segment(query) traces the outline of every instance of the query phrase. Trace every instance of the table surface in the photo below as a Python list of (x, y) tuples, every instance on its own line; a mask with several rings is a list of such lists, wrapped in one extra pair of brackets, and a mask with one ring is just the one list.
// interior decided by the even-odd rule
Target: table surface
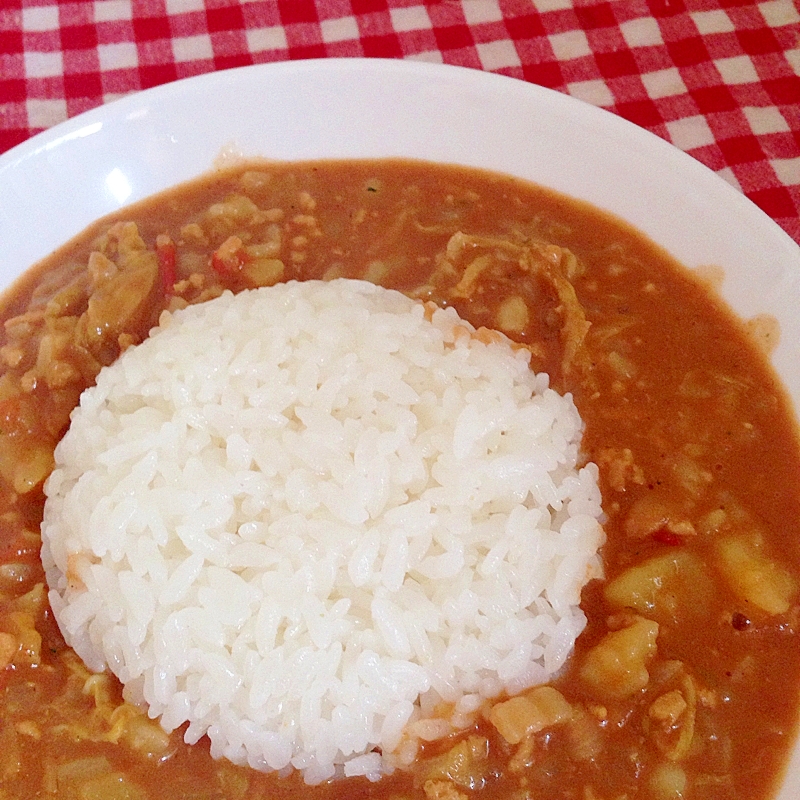
[(780, 0), (747, 3), (736, 0), (427, 0), (75, 0), (0, 0), (0, 153), (36, 133), (84, 111), (136, 91), (200, 73), (256, 63), (294, 59), (353, 56), (404, 58), (460, 65), (500, 73), (546, 86), (605, 108), (650, 130), (701, 161), (743, 192), (800, 243), (800, 1)]

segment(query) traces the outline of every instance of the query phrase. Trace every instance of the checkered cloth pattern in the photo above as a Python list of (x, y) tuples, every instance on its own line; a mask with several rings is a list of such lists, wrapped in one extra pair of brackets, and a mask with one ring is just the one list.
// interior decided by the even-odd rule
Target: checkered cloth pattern
[(73, 115), (134, 91), (205, 72), (254, 63), (305, 58), (356, 56), (404, 58), (454, 64), (501, 73), (553, 88), (612, 111), (658, 134), (706, 164), (742, 191), (800, 243), (800, 3), (790, 0), (614, 0), (189, 0), (0, 0), (0, 152)]

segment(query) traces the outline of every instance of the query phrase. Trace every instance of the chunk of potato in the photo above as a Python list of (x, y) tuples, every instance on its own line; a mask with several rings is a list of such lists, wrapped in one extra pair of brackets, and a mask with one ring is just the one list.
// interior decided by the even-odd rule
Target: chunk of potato
[(626, 698), (645, 688), (649, 682), (648, 663), (656, 654), (656, 643), (659, 627), (658, 622), (635, 616), (627, 627), (607, 633), (600, 642), (587, 652), (579, 669), (580, 678), (586, 687), (602, 700), (613, 700)]
[(572, 757), (578, 761), (589, 761), (597, 759), (603, 750), (605, 743), (605, 738), (601, 735), (602, 730), (600, 720), (581, 706), (573, 706), (572, 715), (566, 725), (566, 732)]
[(675, 763), (664, 763), (657, 766), (650, 775), (649, 784), (655, 800), (681, 800), (686, 796), (687, 778), (685, 771)]
[(517, 744), (526, 736), (553, 726), (569, 719), (572, 713), (572, 707), (559, 691), (549, 686), (541, 686), (505, 701), (495, 704), (491, 710), (489, 719), (505, 740), (511, 744)]
[(518, 295), (514, 295), (504, 300), (498, 310), (498, 327), (502, 330), (509, 333), (522, 333), (529, 324), (529, 310), (524, 298)]
[(81, 784), (78, 790), (78, 797), (82, 800), (147, 800), (148, 794), (122, 773), (112, 772), (107, 774), (94, 777)]
[(92, 352), (100, 350), (116, 340), (121, 332), (135, 330), (146, 324), (151, 311), (152, 299), (159, 287), (159, 269), (155, 254), (148, 251), (139, 254), (138, 259), (125, 270), (121, 270), (98, 284), (90, 298), (85, 316), (82, 320), (86, 342)]
[(684, 549), (676, 549), (661, 555), (655, 556), (629, 568), (605, 586), (604, 595), (609, 604), (619, 609), (628, 608), (663, 623), (693, 618), (707, 609), (713, 587), (713, 580), (709, 571), (696, 554)]
[(24, 611), (15, 611), (8, 614), (8, 621), (13, 628), (18, 647), (17, 653), (13, 657), (14, 663), (35, 666), (40, 665), (42, 640), (41, 634), (37, 631), (33, 615)]
[(443, 782), (471, 790), (482, 788), (485, 781), (489, 765), (488, 759), (489, 749), (488, 741), (484, 737), (473, 735), (457, 743), (447, 752), (431, 760), (427, 765), (424, 776), (426, 781)]
[(23, 764), (18, 732), (12, 724), (0, 722), (0, 786), (13, 779), (20, 773)]
[(201, 224), (206, 234), (214, 241), (220, 242), (235, 232), (243, 232), (242, 228), (253, 227), (263, 224), (266, 216), (250, 198), (239, 194), (229, 195), (223, 202), (213, 203), (204, 214)]
[(428, 800), (467, 800), (467, 795), (463, 792), (457, 789), (453, 784), (448, 781), (431, 779), (424, 782), (423, 786), (423, 790)]
[(0, 631), (0, 669), (4, 669), (11, 663), (19, 648), (19, 643), (14, 635)]
[(765, 552), (762, 538), (758, 535), (730, 534), (719, 539), (715, 544), (718, 565), (721, 573), (732, 590), (740, 599), (771, 615), (781, 614), (787, 612), (797, 592), (796, 581), (788, 571)]
[(638, 498), (632, 505), (625, 520), (624, 527), (626, 535), (634, 539), (643, 539), (663, 529), (680, 536), (694, 535), (696, 532), (685, 510), (674, 501), (657, 493), (650, 492)]
[[(134, 750), (150, 759), (161, 759), (170, 751), (170, 739), (168, 734), (162, 729), (158, 723), (150, 719), (144, 714), (135, 715), (130, 715), (126, 722), (123, 737), (129, 746)], [(126, 704), (116, 709), (130, 707)]]
[(281, 260), (273, 258), (256, 258), (242, 266), (242, 276), (252, 288), (271, 286), (283, 279), (284, 275), (284, 264)]
[(19, 494), (26, 494), (42, 484), (52, 470), (54, 462), (52, 452), (53, 444), (31, 436), (14, 438), (0, 434), (0, 476)]

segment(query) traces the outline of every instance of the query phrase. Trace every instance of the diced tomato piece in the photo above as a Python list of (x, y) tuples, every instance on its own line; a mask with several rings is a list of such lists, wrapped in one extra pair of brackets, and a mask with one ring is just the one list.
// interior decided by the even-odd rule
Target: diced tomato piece
[(229, 236), (212, 255), (211, 262), (213, 269), (223, 276), (231, 276), (240, 272), (242, 268), (251, 258), (245, 249), (242, 240), (235, 236)]
[(175, 244), (170, 237), (163, 235), (159, 235), (156, 240), (156, 251), (161, 278), (163, 292), (165, 296), (171, 296), (174, 292), (174, 285), (177, 279), (176, 260), (177, 255)]
[(668, 545), (675, 546), (683, 544), (683, 538), (679, 535), (665, 528), (661, 528), (653, 533), (653, 538), (660, 543)]

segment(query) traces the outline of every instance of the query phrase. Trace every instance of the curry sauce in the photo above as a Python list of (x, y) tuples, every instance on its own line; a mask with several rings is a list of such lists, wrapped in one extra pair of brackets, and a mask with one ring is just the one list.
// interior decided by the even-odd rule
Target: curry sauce
[[(765, 358), (740, 322), (692, 275), (630, 227), (584, 204), (511, 178), (477, 171), (405, 161), (241, 165), (154, 198), (97, 223), (25, 276), (4, 298), (0, 392), (0, 798), (54, 797), (87, 800), (137, 800), (170, 795), (177, 798), (363, 798), (609, 800), (765, 800), (773, 794), (795, 734), (800, 688), (800, 543), (800, 444), (788, 400)], [(589, 622), (565, 671), (554, 683), (487, 706), (472, 729), (424, 747), (413, 767), (373, 783), (354, 778), (307, 788), (298, 776), (269, 776), (212, 759), (204, 742), (189, 746), (125, 701), (114, 678), (91, 674), (65, 644), (51, 616), (39, 555), (44, 480), (52, 467), (52, 454), (82, 390), (126, 348), (140, 343), (161, 313), (234, 291), (290, 279), (362, 278), (441, 305), (451, 305), (474, 325), (498, 329), (531, 351), (531, 367), (549, 373), (553, 387), (573, 394), (586, 426), (582, 449), (599, 466), (607, 541), (602, 551), (606, 580), (589, 583), (581, 601)]]

